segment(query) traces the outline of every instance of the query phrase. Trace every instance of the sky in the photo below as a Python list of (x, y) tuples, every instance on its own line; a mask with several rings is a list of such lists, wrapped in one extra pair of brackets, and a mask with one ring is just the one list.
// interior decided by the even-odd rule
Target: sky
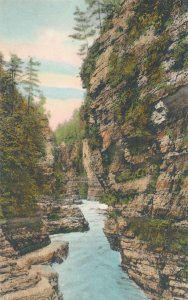
[(74, 22), (74, 12), (76, 5), (83, 9), (85, 6), (84, 0), (0, 0), (0, 50), (4, 55), (6, 59), (9, 59), (10, 53), (15, 53), (25, 61), (31, 56), (40, 61), (41, 65), (39, 69), (39, 77), (42, 91), (47, 99), (46, 104), (46, 109), (50, 114), (50, 126), (54, 131), (58, 124), (70, 118), (74, 110), (80, 107), (84, 97), (84, 91), (82, 87), (81, 81), (78, 75), (81, 64), (81, 59), (77, 54), (79, 45), (68, 36), (73, 32)]

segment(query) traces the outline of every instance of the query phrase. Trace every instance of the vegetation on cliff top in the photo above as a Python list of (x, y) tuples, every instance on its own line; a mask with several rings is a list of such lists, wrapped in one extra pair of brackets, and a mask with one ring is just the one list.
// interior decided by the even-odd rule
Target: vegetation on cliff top
[(85, 57), (88, 53), (90, 45), (94, 37), (96, 37), (106, 26), (106, 21), (111, 18), (114, 13), (119, 9), (122, 0), (85, 0), (86, 4), (86, 11), (82, 11), (77, 5), (74, 14), (75, 18), (75, 22), (74, 33), (70, 37), (76, 40), (81, 42), (80, 48), (78, 54)]
[(179, 227), (172, 222), (172, 221), (168, 219), (142, 218), (128, 218), (127, 221), (128, 227), (139, 239), (147, 242), (149, 248), (153, 250), (157, 248), (161, 248), (161, 251), (169, 251), (175, 254), (188, 255), (188, 229), (186, 228)]

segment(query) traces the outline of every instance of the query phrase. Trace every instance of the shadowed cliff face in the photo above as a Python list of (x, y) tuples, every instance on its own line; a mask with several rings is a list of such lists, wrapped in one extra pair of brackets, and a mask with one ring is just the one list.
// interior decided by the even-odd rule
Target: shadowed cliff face
[[(84, 85), (87, 89), (87, 95), (82, 112), (85, 122), (87, 142), (89, 146), (86, 170), (90, 179), (89, 193), (93, 190), (92, 181), (97, 179), (101, 186), (101, 194), (103, 201), (113, 206), (109, 207), (109, 216), (105, 230), (112, 244), (117, 248), (121, 249), (124, 268), (128, 268), (129, 275), (154, 299), (186, 299), (187, 287), (186, 283), (187, 273), (187, 242), (188, 184), (188, 121), (187, 93), (188, 75), (188, 12), (184, 1), (133, 1), (129, 0), (123, 3), (119, 14), (107, 22), (104, 31), (91, 48), (84, 62), (81, 73)], [(179, 242), (173, 244), (161, 232), (175, 233), (169, 237)], [(144, 234), (138, 230), (143, 223)], [(170, 223), (164, 225), (164, 220)], [(146, 229), (151, 227), (151, 233)], [(152, 240), (155, 236), (156, 243)], [(156, 222), (154, 227), (152, 222)]]
[[(162, 2), (156, 0), (152, 4), (144, 1), (125, 1), (119, 14), (112, 19), (108, 21), (108, 29), (104, 31), (91, 49), (83, 65), (81, 73), (84, 84), (87, 88), (87, 96), (83, 112), (86, 125), (86, 135), (89, 147), (91, 172), (87, 170), (89, 177), (96, 176), (105, 190), (116, 195), (118, 203), (127, 197), (131, 199), (128, 204), (129, 216), (133, 207), (132, 215), (165, 216), (184, 218), (187, 213), (186, 197), (187, 193), (186, 185), (188, 164), (187, 155), (187, 93), (188, 63), (187, 53), (188, 45), (186, 32), (188, 25), (188, 15), (182, 1), (174, 1), (172, 6), (169, 1)], [(169, 9), (168, 15), (163, 15), (160, 8)], [(148, 17), (153, 8), (151, 19), (143, 19)], [(148, 208), (146, 213), (142, 198)], [(89, 68), (93, 63), (93, 69)]]

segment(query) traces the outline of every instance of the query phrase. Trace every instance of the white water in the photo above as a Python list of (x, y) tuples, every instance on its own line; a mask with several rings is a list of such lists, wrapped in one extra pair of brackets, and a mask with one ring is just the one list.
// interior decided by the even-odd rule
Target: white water
[(104, 222), (105, 217), (102, 208), (104, 209), (104, 205), (102, 205), (97, 202), (84, 201), (84, 204), (80, 206), (81, 209), (85, 217), (89, 223), (90, 229), (88, 232), (80, 233), (59, 234), (51, 237), (52, 241), (69, 241), (69, 254), (65, 262), (62, 265), (54, 264), (55, 269), (59, 274), (59, 288), (64, 296), (64, 300), (146, 300), (147, 298), (139, 288), (131, 281), (126, 273), (121, 269), (120, 265), (121, 261), (119, 253), (111, 250), (108, 242), (103, 232)]

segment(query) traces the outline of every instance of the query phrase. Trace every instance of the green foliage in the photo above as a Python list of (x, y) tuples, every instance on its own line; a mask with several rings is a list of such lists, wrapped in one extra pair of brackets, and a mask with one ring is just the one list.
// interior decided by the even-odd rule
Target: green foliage
[(106, 150), (102, 152), (102, 156), (104, 171), (107, 176), (109, 172), (109, 168), (111, 164), (113, 161), (114, 157), (118, 150), (116, 143), (115, 142), (111, 144)]
[(120, 192), (116, 192), (112, 193), (108, 192), (109, 193), (105, 192), (106, 193), (102, 194), (99, 200), (102, 203), (106, 204), (110, 206), (115, 206), (117, 204), (127, 204), (132, 200), (135, 195), (136, 194), (132, 194), (126, 195)]
[(172, 51), (172, 55), (175, 61), (172, 67), (173, 70), (178, 70), (187, 69), (188, 67), (188, 40), (185, 38), (183, 38), (178, 41), (175, 47)]
[(155, 85), (160, 83), (165, 80), (164, 79), (164, 72), (163, 68), (162, 63), (165, 59), (169, 51), (169, 48), (172, 43), (171, 37), (165, 32), (149, 47), (147, 52), (147, 56), (144, 62), (144, 66), (147, 77), (148, 76), (150, 84), (155, 86)]
[(40, 65), (41, 64), (37, 61), (35, 61), (31, 56), (26, 67), (25, 80), (23, 81), (27, 99), (28, 103), (28, 112), (30, 109), (30, 107), (34, 100), (35, 96), (37, 96), (39, 92), (39, 86), (38, 73), (38, 69), (37, 69)]
[(48, 215), (48, 220), (51, 221), (57, 221), (61, 219), (60, 215), (57, 213), (53, 212)]
[(88, 191), (88, 184), (86, 183), (82, 183), (80, 186), (79, 190), (79, 194), (81, 199), (87, 199)]
[(73, 165), (75, 169), (78, 176), (84, 176), (85, 174), (85, 170), (83, 164), (83, 150), (82, 141), (78, 143), (77, 144), (77, 148), (76, 157), (73, 162)]
[(113, 51), (109, 59), (109, 65), (108, 82), (114, 87), (122, 81), (126, 81), (129, 82), (137, 75), (138, 71), (138, 60), (136, 56), (134, 54), (130, 53), (126, 53), (122, 56), (120, 56), (118, 52), (114, 51)]
[(129, 169), (128, 169), (124, 171), (123, 171), (116, 176), (116, 182), (119, 183), (123, 183), (125, 182), (134, 180), (142, 178), (146, 176), (147, 174), (147, 170), (144, 168), (138, 168), (137, 170), (133, 171), (132, 171)]
[(152, 138), (149, 134), (149, 132), (147, 136), (147, 130), (145, 133), (144, 128), (142, 132), (138, 127), (136, 130), (132, 132), (130, 137), (129, 140), (130, 147), (129, 148), (130, 154), (134, 156), (135, 155), (139, 155), (147, 152), (149, 147), (151, 146), (152, 142)]
[(175, 194), (179, 194), (180, 191), (186, 178), (188, 177), (188, 165), (182, 173), (181, 173), (176, 181), (176, 185)]
[(175, 254), (181, 254), (188, 255), (188, 239), (187, 237), (188, 231), (186, 228), (181, 228), (174, 226), (172, 221), (167, 219), (166, 220), (162, 219), (156, 219), (150, 218), (152, 219), (140, 218), (131, 218), (127, 219), (128, 227), (135, 235), (139, 239), (147, 242), (149, 248), (153, 250), (159, 247), (163, 249), (163, 251), (169, 251)]
[[(28, 107), (24, 98), (18, 91), (15, 84), (13, 89), (10, 90), (10, 84), (17, 75), (10, 75), (10, 68), (8, 71), (2, 70), (1, 74), (2, 74), (1, 80), (2, 84), (0, 94), (0, 154), (0, 167), (1, 171), (0, 182), (0, 198), (2, 210), (4, 217), (9, 218), (17, 216), (29, 216), (35, 213), (37, 197), (41, 194), (42, 186), (41, 182), (42, 172), (39, 162), (45, 157), (45, 144), (44, 129), (47, 124), (46, 116), (38, 111), (38, 106), (33, 104), (30, 105), (30, 111), (28, 114)], [(19, 62), (16, 66), (18, 75), (20, 74), (19, 65), (20, 63), (18, 58), (14, 58)], [(12, 67), (14, 63), (11, 61)]]
[(80, 77), (81, 77), (83, 83), (83, 87), (89, 90), (91, 76), (95, 69), (97, 58), (99, 57), (100, 53), (100, 43), (96, 41), (92, 47), (90, 47), (88, 54), (87, 52), (87, 57), (85, 58), (83, 63), (82, 66), (80, 73)]
[(186, 131), (183, 138), (183, 142), (185, 146), (188, 146), (188, 131)]
[(62, 143), (63, 142), (68, 145), (74, 144), (76, 142), (80, 142), (78, 141), (82, 140), (84, 133), (84, 126), (82, 120), (81, 122), (80, 114), (78, 110), (75, 110), (72, 117), (69, 121), (64, 122), (64, 123), (59, 125), (56, 130), (55, 133), (56, 140), (58, 145)]
[(173, 19), (173, 14), (176, 9), (180, 9), (182, 6), (182, 0), (176, 0), (172, 2), (171, 0), (152, 0), (154, 1), (146, 0), (140, 0), (135, 6), (134, 10), (134, 14), (128, 19), (128, 26), (127, 33), (126, 42), (132, 43), (136, 40), (143, 34), (153, 25), (156, 34), (159, 34), (166, 29), (168, 25)]
[(105, 193), (100, 197), (99, 202), (106, 204), (110, 206), (114, 206), (118, 201), (115, 195), (109, 193)]
[(92, 125), (87, 127), (86, 130), (85, 137), (88, 138), (91, 149), (93, 149), (93, 150), (97, 148), (100, 148), (102, 141), (102, 139), (100, 135), (99, 128), (96, 124), (92, 124)]
[(80, 48), (78, 54), (85, 57), (88, 54), (89, 46), (94, 37), (96, 37), (99, 32), (103, 32), (109, 28), (109, 24), (112, 25), (112, 15), (117, 12), (121, 4), (121, 0), (85, 0), (86, 4), (86, 10), (82, 11), (77, 5), (74, 14), (75, 23), (74, 32), (70, 37), (76, 40), (81, 42)]
[(109, 212), (109, 217), (116, 220), (119, 219), (117, 218), (121, 216), (121, 212), (119, 210), (115, 209), (113, 209), (113, 210)]
[(84, 56), (87, 54), (89, 46), (89, 38), (90, 38), (95, 35), (95, 31), (96, 30), (92, 29), (91, 21), (86, 10), (86, 12), (80, 10), (80, 9), (77, 5), (74, 13), (75, 19), (76, 24), (74, 28), (75, 33), (69, 36), (74, 39), (82, 42), (78, 55)]
[(144, 100), (146, 101), (140, 101), (136, 103), (133, 103), (126, 115), (126, 120), (131, 122), (134, 126), (134, 130), (131, 132), (130, 137), (135, 138), (143, 137), (144, 136), (149, 138), (151, 134), (150, 133), (146, 128), (148, 124), (150, 115), (150, 113), (149, 109), (150, 109), (148, 101)]
[[(126, 53), (125, 55), (121, 56), (114, 50), (111, 54), (109, 61), (109, 70), (107, 80), (114, 89), (119, 84), (119, 89), (117, 99), (114, 101), (113, 106), (114, 119), (119, 123), (123, 123), (125, 121), (126, 113), (134, 103), (136, 103), (139, 97), (139, 91), (137, 81), (139, 73), (138, 69), (139, 65), (139, 60), (134, 54), (130, 53)], [(125, 81), (126, 83), (126, 87), (123, 87)], [(121, 88), (122, 82), (123, 84)]]
[(180, 271), (179, 277), (182, 279), (184, 279), (184, 278), (188, 280), (188, 262), (185, 262), (184, 268)]

